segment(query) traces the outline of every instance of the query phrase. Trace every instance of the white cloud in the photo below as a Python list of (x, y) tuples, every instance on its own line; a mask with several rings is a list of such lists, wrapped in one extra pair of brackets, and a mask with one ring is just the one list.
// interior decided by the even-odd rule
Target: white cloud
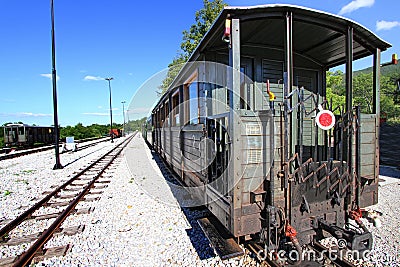
[[(43, 77), (44, 77), (48, 78), (52, 80), (52, 74), (39, 74)], [(56, 78), (57, 81), (61, 78), (57, 75)]]
[(84, 77), (84, 80), (89, 81), (95, 81), (104, 80), (104, 78), (97, 76), (92, 76), (88, 75)]
[(20, 112), (16, 113), (0, 113), (0, 116), (5, 117), (16, 117), (20, 118), (31, 117), (50, 117), (53, 115), (51, 114), (36, 113), (28, 112)]
[(342, 14), (350, 13), (360, 8), (366, 7), (370, 7), (374, 4), (375, 0), (354, 0), (340, 9), (339, 15), (344, 15)]
[(101, 116), (108, 116), (111, 114), (107, 113), (93, 112), (85, 112), (87, 113), (81, 113), (84, 115)]
[(23, 112), (19, 113), (21, 116), (26, 117), (51, 117), (52, 115), (53, 114), (48, 114), (36, 113), (26, 112)]
[(395, 27), (396, 27), (400, 26), (400, 22), (398, 21), (377, 21), (376, 26), (376, 31), (385, 30), (389, 30)]
[[(83, 115), (100, 116), (110, 116), (110, 113), (108, 108), (108, 112), (88, 112), (82, 113)], [(117, 113), (113, 113), (113, 117), (116, 116), (122, 116), (121, 114)], [(120, 110), (117, 108), (112, 108), (113, 112), (114, 111)]]

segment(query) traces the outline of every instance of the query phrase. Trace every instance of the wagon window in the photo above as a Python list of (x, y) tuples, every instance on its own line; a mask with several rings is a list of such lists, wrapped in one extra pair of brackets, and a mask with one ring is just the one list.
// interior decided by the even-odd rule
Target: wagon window
[(192, 82), (189, 87), (190, 107), (190, 122), (191, 124), (195, 124), (199, 123), (199, 112), (198, 89), (198, 83), (196, 82)]
[(160, 110), (160, 115), (159, 113), (160, 119), (160, 127), (161, 129), (164, 125), (165, 118), (164, 117), (165, 113), (164, 112), (164, 108), (166, 107), (162, 106)]
[(184, 121), (186, 125), (188, 123), (193, 124), (198, 124), (199, 122), (199, 111), (198, 86), (198, 82), (196, 81), (196, 77), (194, 77), (191, 82), (185, 84), (184, 89)]
[(168, 99), (165, 103), (164, 108), (164, 115), (163, 113), (164, 121), (164, 127), (169, 127), (169, 112), (170, 114), (169, 107), (169, 103)]
[(172, 110), (171, 112), (172, 126), (177, 126), (181, 125), (179, 123), (179, 90), (177, 90), (177, 91), (172, 97)]
[(159, 108), (156, 112), (156, 127), (159, 128), (161, 127), (160, 112)]
[(241, 66), (240, 69), (240, 108), (243, 109), (250, 109), (247, 105), (245, 101), (246, 97), (246, 89), (245, 78), (246, 68), (245, 66)]

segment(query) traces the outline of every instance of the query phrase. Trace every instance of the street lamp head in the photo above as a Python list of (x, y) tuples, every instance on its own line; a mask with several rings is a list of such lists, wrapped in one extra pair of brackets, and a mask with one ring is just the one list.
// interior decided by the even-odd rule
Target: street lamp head
[(105, 80), (110, 81), (114, 79), (113, 77), (108, 77), (110, 78), (105, 78)]

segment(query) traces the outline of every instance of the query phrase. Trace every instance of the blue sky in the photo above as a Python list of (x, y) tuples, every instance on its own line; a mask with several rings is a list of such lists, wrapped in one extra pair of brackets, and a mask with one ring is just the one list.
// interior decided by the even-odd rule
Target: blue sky
[[(126, 101), (125, 108), (129, 110), (129, 119), (143, 117), (156, 99), (156, 95), (152, 90), (157, 80), (163, 79), (160, 74), (154, 79), (149, 78), (165, 69), (177, 53), (182, 37), (182, 31), (189, 28), (194, 21), (194, 13), (203, 6), (202, 0), (137, 1), (127, 0), (54, 0), (55, 10), (56, 58), (59, 123), (63, 126), (76, 124), (80, 122), (86, 125), (97, 123), (104, 124), (109, 123), (109, 102), (108, 84), (103, 78), (108, 77), (115, 77), (111, 83), (112, 91), (113, 121), (121, 123), (123, 121), (121, 101)], [(0, 123), (22, 121), (29, 124), (48, 125), (53, 124), (52, 85), (49, 75), (51, 71), (51, 49), (50, 0), (0, 0)], [(400, 0), (302, 0), (285, 1), (225, 0), (230, 5), (238, 6), (278, 3), (293, 4), (321, 10), (349, 18), (367, 27), (383, 39), (394, 46), (382, 55), (382, 62), (389, 61), (392, 53), (400, 53)], [(355, 69), (371, 66), (372, 60), (355, 62)], [(147, 90), (151, 93), (142, 93)]]

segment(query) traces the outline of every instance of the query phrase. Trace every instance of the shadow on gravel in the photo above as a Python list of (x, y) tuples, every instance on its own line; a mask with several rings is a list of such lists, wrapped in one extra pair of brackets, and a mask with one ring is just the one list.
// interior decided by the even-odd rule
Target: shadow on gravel
[(185, 203), (189, 200), (190, 196), (186, 195), (182, 195), (182, 190), (176, 190), (181, 186), (179, 182), (174, 178), (170, 171), (165, 165), (161, 157), (154, 152), (154, 150), (151, 150), (152, 157), (158, 166), (163, 176), (167, 182), (173, 195), (180, 205), (182, 211), (190, 225), (191, 229), (186, 229), (187, 234), (200, 259), (203, 260), (215, 257), (216, 255), (207, 238), (197, 222), (198, 219), (205, 217), (209, 215), (209, 211), (203, 206), (191, 207), (185, 207), (181, 203)]
[(396, 178), (400, 178), (400, 170), (398, 168), (390, 166), (383, 166), (381, 165), (379, 169), (379, 175), (390, 177)]
[(399, 134), (400, 130), (400, 125), (390, 125), (383, 123), (380, 128), (380, 136), (379, 140), (380, 148), (380, 164), (400, 168), (400, 138)]

